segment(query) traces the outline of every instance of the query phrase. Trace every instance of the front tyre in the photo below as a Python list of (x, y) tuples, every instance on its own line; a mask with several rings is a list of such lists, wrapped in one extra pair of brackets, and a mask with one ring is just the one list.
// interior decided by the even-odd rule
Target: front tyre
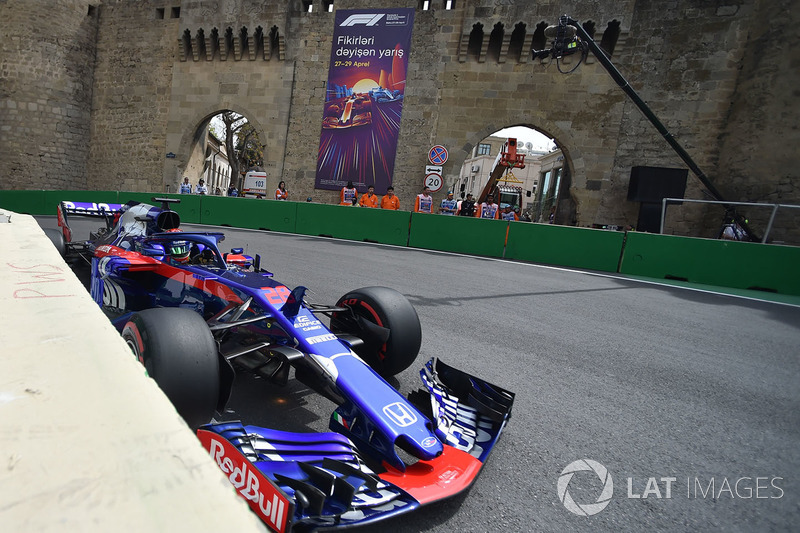
[(396, 375), (407, 368), (415, 361), (420, 349), (422, 337), (421, 327), (417, 313), (409, 301), (401, 293), (386, 287), (366, 287), (351, 291), (338, 300), (337, 307), (347, 307), (350, 311), (333, 313), (331, 321), (331, 330), (335, 333), (344, 333), (353, 335), (362, 339), (365, 343), (355, 347), (354, 351), (377, 372), (384, 377)]
[(191, 310), (178, 308), (155, 308), (134, 313), (123, 329), (122, 336), (135, 355), (173, 404), (178, 412), (193, 429), (210, 421), (214, 414), (219, 396), (220, 376), (218, 353), (216, 343), (204, 319), (197, 313)]

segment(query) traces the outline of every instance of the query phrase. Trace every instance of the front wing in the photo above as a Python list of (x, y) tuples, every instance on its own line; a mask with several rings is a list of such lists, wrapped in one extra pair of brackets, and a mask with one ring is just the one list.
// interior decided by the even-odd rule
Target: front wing
[[(205, 425), (197, 431), (199, 439), (241, 495), (268, 526), (277, 532), (330, 530), (362, 525), (412, 511), (420, 506), (454, 496), (469, 487), (476, 478), (511, 414), (514, 394), (480, 379), (443, 364), (434, 358), (420, 372), (430, 400), (437, 437), (444, 443), (444, 453), (433, 459), (414, 463), (401, 472), (387, 465), (377, 464), (358, 450), (353, 441), (339, 433), (290, 433), (232, 422)], [(334, 417), (330, 426), (337, 428)]]

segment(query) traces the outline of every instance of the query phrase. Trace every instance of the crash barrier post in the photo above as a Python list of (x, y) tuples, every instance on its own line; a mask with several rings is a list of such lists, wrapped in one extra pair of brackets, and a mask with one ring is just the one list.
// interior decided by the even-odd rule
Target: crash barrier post
[(780, 245), (684, 237), (633, 232), (628, 232), (619, 273), (659, 279), (684, 280), (693, 283), (706, 284), (732, 288), (758, 290), (800, 296), (800, 277), (796, 274), (800, 263), (800, 248)]
[(305, 235), (318, 235), (358, 241), (364, 241), (404, 246), (408, 244), (409, 212), (366, 208), (308, 203), (297, 203), (297, 217), (296, 232)]
[(505, 253), (505, 259), (511, 259), (609, 272), (617, 272), (624, 239), (624, 232), (520, 222), (509, 222), (508, 240)]
[(297, 209), (298, 203), (272, 200), (262, 200), (251, 198), (230, 198), (214, 196), (203, 196), (201, 200), (201, 224), (216, 225), (294, 233), (296, 229)]
[[(0, 521), (3, 531), (165, 531), (200, 530), (264, 531), (263, 525), (235, 490), (163, 393), (132, 354), (128, 346), (84, 288), (33, 217), (0, 208), (0, 240), (3, 244), (3, 260), (0, 265), (0, 320), (3, 324), (0, 375), (3, 381), (0, 405), (3, 409), (0, 442), (4, 462), (0, 495)], [(78, 202), (89, 198), (73, 196)]]
[(502, 257), (508, 223), (500, 220), (490, 220), (467, 217), (449, 216), (421, 213), (413, 213), (411, 217), (411, 224), (408, 245), (417, 248), (445, 251), (494, 257)]

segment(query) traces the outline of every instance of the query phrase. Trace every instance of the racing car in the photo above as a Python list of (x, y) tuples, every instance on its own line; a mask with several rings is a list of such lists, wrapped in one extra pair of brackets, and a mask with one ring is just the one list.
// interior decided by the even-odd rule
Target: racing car
[[(221, 252), (222, 233), (181, 231), (179, 214), (169, 207), (179, 199), (153, 198), (161, 207), (144, 203), (102, 204), (63, 201), (58, 205), (58, 229), (47, 234), (69, 262), (90, 269), (89, 291), (152, 378), (158, 383), (237, 490), (270, 528), (278, 532), (341, 528), (378, 521), (460, 493), (472, 484), (510, 417), (515, 394), (431, 358), (420, 371), (423, 388), (404, 397), (385, 380), (414, 363), (421, 346), (421, 327), (416, 311), (403, 295), (387, 287), (367, 287), (348, 292), (333, 305), (310, 303), (303, 285), (290, 289), (262, 267), (260, 255), (246, 256), (240, 247)], [(336, 403), (327, 433), (297, 433), (213, 420), (225, 407), (237, 371), (250, 371), (279, 385), (287, 382), (291, 367), (297, 379)], [(86, 240), (74, 240), (70, 222), (75, 215), (103, 218), (104, 224)], [(327, 327), (320, 316), (330, 319)]]

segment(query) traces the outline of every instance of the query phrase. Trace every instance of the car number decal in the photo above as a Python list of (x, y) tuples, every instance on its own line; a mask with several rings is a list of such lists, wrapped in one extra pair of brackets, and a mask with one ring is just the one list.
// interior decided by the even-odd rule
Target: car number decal
[(277, 287), (262, 287), (263, 294), (269, 303), (274, 306), (281, 305), (286, 301), (291, 292), (286, 286), (281, 285)]

